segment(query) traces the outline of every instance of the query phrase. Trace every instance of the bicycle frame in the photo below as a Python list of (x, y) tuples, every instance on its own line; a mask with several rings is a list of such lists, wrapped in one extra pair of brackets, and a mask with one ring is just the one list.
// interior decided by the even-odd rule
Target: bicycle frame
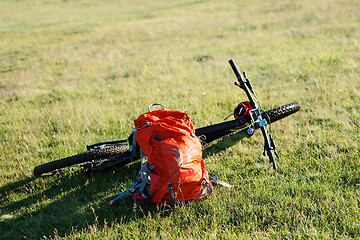
[[(238, 132), (247, 128), (246, 123), (247, 123), (247, 119), (245, 118), (241, 118), (243, 119), (237, 119), (224, 122), (212, 125), (199, 128), (195, 129), (195, 134), (204, 142), (209, 143), (213, 141), (223, 137), (229, 134)], [(249, 136), (253, 135), (250, 131)]]

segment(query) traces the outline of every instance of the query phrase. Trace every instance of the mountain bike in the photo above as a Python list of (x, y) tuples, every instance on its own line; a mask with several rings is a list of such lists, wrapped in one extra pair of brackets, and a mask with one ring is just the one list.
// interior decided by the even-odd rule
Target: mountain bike
[[(267, 130), (267, 126), (300, 110), (300, 105), (296, 102), (291, 103), (265, 111), (261, 111), (259, 101), (254, 92), (250, 81), (246, 76), (245, 72), (240, 73), (234, 61), (230, 58), (229, 63), (237, 79), (235, 85), (244, 91), (247, 95), (248, 101), (240, 103), (234, 110), (234, 117), (235, 119), (195, 129), (195, 134), (199, 137), (204, 147), (216, 140), (232, 134), (243, 134), (250, 138), (254, 134), (255, 130), (260, 129), (264, 140), (264, 155), (267, 155), (274, 169), (277, 169), (275, 158), (277, 156), (276, 147), (270, 131)], [(34, 168), (34, 175), (37, 176), (52, 174), (63, 169), (79, 165), (84, 167), (85, 171), (91, 173), (102, 172), (117, 167), (121, 167), (140, 159), (140, 150), (136, 142), (134, 131), (128, 138), (128, 139), (98, 143), (87, 146), (87, 151), (74, 155), (40, 165)], [(160, 104), (151, 104), (148, 109), (150, 112), (153, 105), (159, 105), (164, 109), (166, 108)]]

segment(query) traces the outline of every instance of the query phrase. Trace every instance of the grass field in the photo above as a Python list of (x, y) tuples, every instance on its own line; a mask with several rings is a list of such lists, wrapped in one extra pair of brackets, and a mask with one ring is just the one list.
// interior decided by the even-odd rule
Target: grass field
[[(250, 1), (180, 0), (167, 1), (83, 0), (41, 0), (27, 1), (0, 0), (0, 239), (37, 239), (41, 238), (94, 239), (197, 239), (272, 238), (309, 239), (330, 238), (345, 239), (360, 238), (360, 159), (359, 155), (360, 95), (360, 2), (356, 0), (254, 0)], [(275, 172), (262, 154), (263, 143), (260, 134), (237, 143), (219, 142), (204, 151), (208, 172), (235, 186), (231, 189), (215, 186), (213, 195), (207, 200), (187, 207), (176, 206), (172, 211), (143, 204), (133, 213), (131, 197), (123, 198), (114, 206), (108, 206), (104, 198), (120, 192), (132, 184), (137, 174), (139, 163), (107, 173), (86, 177), (78, 171), (65, 171), (62, 175), (40, 178), (32, 177), (32, 170), (37, 165), (84, 151), (86, 144), (126, 138), (133, 130), (133, 120), (152, 103), (160, 102), (170, 109), (188, 111), (195, 127), (222, 121), (240, 101), (246, 100), (246, 96), (232, 85), (235, 78), (227, 61), (232, 57), (241, 70), (246, 70), (264, 109), (296, 101), (302, 106), (301, 111), (272, 125), (272, 132), (281, 157), (278, 161), (279, 169)]]

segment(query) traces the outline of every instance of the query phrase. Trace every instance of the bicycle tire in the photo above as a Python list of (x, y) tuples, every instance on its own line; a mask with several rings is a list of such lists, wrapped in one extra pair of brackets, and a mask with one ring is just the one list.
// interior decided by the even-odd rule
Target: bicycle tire
[(127, 144), (121, 144), (121, 145), (113, 147), (95, 149), (80, 153), (79, 154), (63, 158), (50, 162), (37, 166), (34, 168), (33, 172), (36, 177), (41, 175), (48, 174), (61, 169), (73, 166), (92, 161), (93, 160), (124, 154), (128, 149)]
[(296, 102), (292, 103), (291, 103), (281, 106), (268, 110), (262, 113), (262, 117), (266, 119), (270, 118), (270, 123), (271, 123), (275, 122), (292, 114), (300, 110), (300, 105)]

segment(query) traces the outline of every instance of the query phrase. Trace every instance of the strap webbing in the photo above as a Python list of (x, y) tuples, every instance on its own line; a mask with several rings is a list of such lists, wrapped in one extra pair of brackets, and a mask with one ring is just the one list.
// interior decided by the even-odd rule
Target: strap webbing
[(172, 183), (170, 181), (168, 184), (168, 189), (170, 192), (171, 197), (172, 201), (172, 204), (174, 204), (176, 200), (174, 192), (172, 187)]
[(126, 196), (132, 194), (138, 189), (139, 185), (140, 185), (138, 181), (136, 181), (132, 186), (125, 191), (119, 194), (106, 198), (107, 201), (110, 201), (109, 205), (110, 204), (111, 206), (114, 202), (115, 201), (121, 197)]
[(210, 191), (211, 194), (213, 190), (212, 187), (211, 183), (205, 178), (204, 179), (206, 182), (202, 187), (198, 195), (191, 201), (186, 205), (189, 205), (196, 200), (202, 195), (203, 195), (206, 200), (207, 196), (205, 192), (205, 190), (208, 186), (209, 187)]

